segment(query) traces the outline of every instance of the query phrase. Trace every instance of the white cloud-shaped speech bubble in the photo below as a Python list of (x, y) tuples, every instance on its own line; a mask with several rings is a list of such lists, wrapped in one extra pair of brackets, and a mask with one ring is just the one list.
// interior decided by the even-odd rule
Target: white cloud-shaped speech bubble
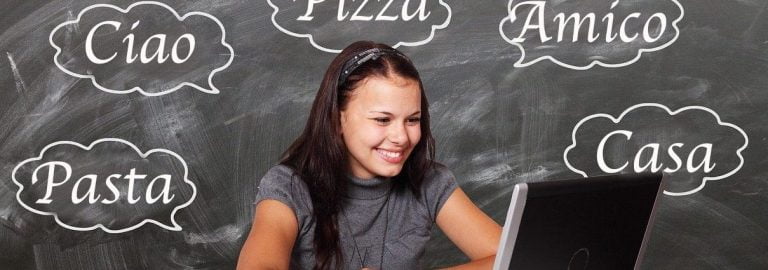
[[(605, 7), (605, 0), (594, 3), (587, 0), (583, 1), (531, 1), (509, 0), (507, 8), (508, 16), (503, 18), (499, 23), (499, 33), (505, 41), (519, 48), (521, 52), (520, 58), (514, 63), (514, 67), (526, 67), (544, 60), (548, 60), (560, 66), (575, 70), (587, 70), (597, 65), (609, 68), (616, 68), (630, 65), (638, 61), (644, 53), (662, 50), (675, 42), (680, 34), (678, 23), (684, 18), (684, 8), (677, 0), (657, 0), (627, 1), (629, 5), (642, 6), (638, 9), (647, 9), (641, 5), (670, 1), (679, 9), (679, 16), (671, 22), (671, 27), (674, 31), (674, 35), (667, 39), (665, 32), (671, 28), (665, 23), (665, 31), (658, 34), (654, 43), (645, 43), (656, 45), (649, 48), (643, 48), (639, 38), (635, 34), (644, 38), (642, 29), (632, 33), (621, 33), (621, 28), (631, 24), (640, 17), (641, 12), (633, 12), (623, 18), (613, 13), (621, 9), (614, 10), (621, 0), (613, 0), (609, 6)], [(580, 31), (582, 40), (574, 45), (564, 45), (564, 43), (554, 42), (559, 34), (550, 33), (560, 27), (559, 23), (565, 21), (565, 30), (576, 25), (575, 21), (581, 20), (582, 26), (588, 22), (587, 16), (591, 16), (596, 23), (597, 38), (588, 42), (584, 35), (586, 31)], [(545, 43), (524, 45), (526, 37), (521, 41), (522, 36), (510, 36), (504, 28), (523, 21), (522, 34), (526, 31), (537, 33), (540, 37), (549, 29), (550, 35), (544, 34), (548, 39)], [(600, 5), (610, 16), (588, 10), (568, 14), (568, 9), (589, 8), (594, 5)], [(553, 7), (559, 5), (567, 6), (564, 10), (558, 10), (563, 17), (545, 18), (544, 13), (555, 12)], [(529, 13), (525, 16), (519, 17), (517, 13), (522, 6), (531, 7), (534, 12)], [(655, 13), (661, 15), (656, 18), (651, 17), (646, 23), (660, 21), (662, 17), (667, 22), (665, 13)], [(525, 59), (529, 51), (537, 51), (533, 59)], [(565, 39), (571, 38), (574, 32), (564, 33)], [(614, 22), (611, 26), (599, 25), (607, 21)], [(544, 27), (547, 23), (558, 27)], [(607, 36), (612, 36), (611, 41), (607, 41)], [(589, 35), (593, 34), (593, 29), (589, 29)], [(535, 27), (540, 24), (542, 29)], [(645, 25), (647, 32), (650, 27)], [(627, 42), (621, 42), (626, 38)], [(638, 28), (644, 27), (639, 24)]]
[[(95, 141), (87, 146), (71, 141), (58, 141), (45, 146), (38, 156), (24, 160), (13, 169), (12, 180), (19, 188), (16, 194), (17, 201), (26, 209), (36, 214), (53, 216), (57, 224), (67, 229), (78, 231), (90, 231), (98, 228), (108, 233), (121, 233), (130, 231), (148, 223), (152, 223), (166, 230), (181, 231), (182, 227), (175, 220), (176, 213), (192, 203), (196, 195), (196, 185), (188, 179), (188, 167), (183, 158), (174, 152), (164, 149), (152, 149), (144, 153), (133, 144), (125, 140), (117, 138), (104, 138)], [(87, 171), (121, 164), (142, 165), (149, 168), (149, 159), (154, 157), (156, 161), (173, 163), (162, 169), (183, 168), (183, 183), (190, 194), (188, 200), (182, 202), (179, 194), (172, 194), (169, 201), (158, 207), (152, 204), (160, 200), (159, 198), (149, 199), (155, 180), (144, 186), (148, 197), (144, 200), (156, 200), (149, 203), (131, 201), (134, 195), (128, 194), (142, 189), (141, 185), (132, 180), (128, 184), (118, 182), (125, 180), (116, 174), (112, 174), (103, 181), (94, 174), (88, 174), (75, 181), (77, 169)], [(90, 152), (97, 157), (88, 157), (80, 164), (66, 165), (65, 178), (59, 182), (52, 181), (56, 173), (61, 173), (64, 166), (48, 166), (48, 180), (41, 180), (37, 177), (46, 173), (44, 166), (55, 163), (64, 164), (63, 157), (73, 154), (76, 150), (81, 157)], [(82, 190), (88, 190), (87, 182), (91, 182), (91, 189), (99, 194), (95, 199), (100, 202), (86, 202)], [(108, 201), (106, 195), (101, 197), (106, 185), (114, 197)], [(168, 225), (151, 217), (163, 214), (167, 219)], [(140, 159), (122, 156), (115, 153), (138, 154)], [(137, 179), (149, 181), (146, 176), (139, 174)], [(80, 181), (89, 177), (93, 177), (92, 181)], [(82, 201), (74, 202), (76, 197), (81, 197)], [(174, 186), (179, 185), (182, 181), (174, 181)], [(36, 164), (38, 169), (31, 169)], [(169, 188), (171, 179), (169, 174)]]
[[(215, 74), (229, 67), (234, 57), (234, 51), (231, 45), (226, 42), (226, 31), (222, 23), (213, 15), (203, 12), (189, 12), (182, 16), (167, 4), (154, 1), (138, 1), (124, 9), (110, 4), (97, 4), (89, 6), (80, 11), (76, 19), (64, 22), (56, 26), (49, 35), (49, 43), (55, 49), (54, 62), (59, 69), (72, 76), (79, 78), (90, 79), (93, 85), (103, 91), (116, 94), (127, 94), (135, 91), (147, 96), (158, 96), (173, 92), (185, 86), (189, 86), (208, 94), (217, 94), (221, 91), (212, 83)], [(126, 59), (131, 57), (127, 48), (124, 56), (122, 51), (114, 53), (112, 58), (100, 59), (98, 64), (83, 55), (95, 56), (94, 50), (114, 49), (116, 45), (130, 47), (125, 43), (133, 45), (134, 58), (138, 58), (141, 51), (143, 61), (145, 57), (159, 63), (152, 69), (148, 64), (135, 59), (130, 62)], [(143, 31), (157, 30), (147, 28), (164, 27), (196, 31), (199, 37), (188, 33), (173, 41), (166, 42), (165, 38), (173, 36), (160, 33), (149, 37), (142, 43)], [(113, 35), (126, 34), (124, 38), (112, 38), (113, 43), (97, 47), (71, 42), (69, 38), (78, 37), (87, 43), (89, 36), (92, 42), (94, 38), (102, 38), (110, 30)], [(115, 79), (101, 78), (96, 74), (106, 69), (113, 73), (102, 77), (115, 76), (126, 77), (133, 81), (118, 85), (109, 85)], [(190, 19), (194, 21), (203, 20), (211, 24), (210, 29), (200, 30), (202, 23), (187, 27), (182, 24)], [(122, 17), (112, 21), (98, 21), (102, 14), (113, 13)], [(177, 83), (174, 79), (160, 78), (152, 82), (145, 77), (149, 75), (179, 76)], [(83, 21), (95, 25), (85, 34), (80, 25)], [(145, 23), (153, 20), (171, 20), (183, 25), (175, 27), (172, 22), (162, 23)], [(145, 74), (131, 75), (123, 74), (128, 70), (136, 70), (146, 69)], [(110, 65), (115, 66), (121, 58), (127, 61), (115, 70), (104, 68)], [(177, 74), (183, 72), (180, 63), (186, 64), (189, 72), (183, 77)], [(190, 82), (207, 76), (207, 87), (204, 83)], [(136, 9), (142, 9), (151, 15), (134, 14)], [(196, 40), (207, 35), (214, 35), (208, 40)], [(164, 50), (172, 45), (174, 50), (162, 54)], [(126, 18), (134, 18), (136, 22), (126, 22)], [(134, 86), (129, 84), (140, 84), (144, 82), (147, 86)], [(220, 59), (222, 55), (226, 55), (226, 60)], [(84, 59), (71, 59), (79, 56)], [(188, 55), (181, 51), (187, 49)], [(86, 15), (93, 15), (85, 20)], [(207, 52), (203, 49), (216, 50)], [(160, 89), (154, 89), (158, 84)]]
[[(584, 156), (599, 155), (601, 146), (595, 147), (595, 141), (588, 141), (597, 138), (602, 138), (600, 145), (604, 146), (608, 138), (614, 134), (615, 141), (626, 143), (636, 139), (646, 142), (653, 142), (659, 140), (668, 140), (672, 137), (683, 138), (692, 138), (689, 140), (699, 140), (703, 137), (709, 137), (730, 144), (726, 147), (712, 146), (715, 152), (735, 153), (739, 163), (729, 170), (728, 164), (711, 164), (718, 167), (719, 171), (713, 171), (714, 176), (706, 173), (700, 175), (687, 172), (682, 172), (689, 177), (702, 177), (700, 181), (685, 186), (689, 190), (673, 191), (665, 190), (664, 194), (672, 196), (681, 196), (693, 194), (703, 189), (708, 181), (720, 180), (728, 177), (739, 171), (745, 161), (741, 153), (748, 145), (748, 138), (745, 132), (739, 127), (731, 123), (723, 122), (718, 114), (711, 109), (701, 106), (688, 106), (673, 111), (664, 105), (656, 103), (641, 103), (628, 108), (617, 117), (607, 114), (601, 113), (588, 116), (579, 121), (573, 129), (571, 136), (571, 143), (564, 151), (563, 158), (566, 165), (570, 170), (586, 177), (592, 175), (617, 172), (607, 172), (585, 162)], [(740, 140), (725, 138), (714, 138), (716, 131), (710, 127), (706, 130), (698, 130), (694, 132), (679, 132), (679, 125), (700, 125), (700, 121), (724, 127), (721, 134), (728, 136), (739, 134), (743, 139), (743, 145), (738, 145)], [(666, 120), (660, 119), (661, 115), (667, 115), (668, 119), (681, 118), (675, 122), (681, 124), (676, 126), (656, 126)], [(587, 141), (586, 151), (573, 151), (577, 146), (577, 137)], [(680, 151), (686, 147), (681, 142), (670, 146), (664, 153)], [(640, 126), (634, 129), (634, 133), (640, 133), (642, 129), (648, 131), (644, 134), (632, 134), (632, 127), (624, 126), (627, 130), (622, 133), (615, 131), (621, 129), (620, 124)], [(676, 155), (677, 169), (681, 169), (682, 160), (685, 156)], [(582, 166), (591, 168), (579, 168), (573, 163), (578, 160)], [(616, 147), (617, 151), (629, 149), (621, 145)], [(591, 131), (597, 135), (590, 138), (586, 137)], [(692, 159), (691, 155), (695, 156), (696, 147), (687, 158)], [(602, 129), (615, 130), (607, 134)], [(627, 160), (625, 154), (613, 153), (623, 157)], [(591, 123), (587, 129), (581, 127)], [(635, 123), (621, 123), (626, 119), (630, 119), (623, 122), (637, 122)], [(635, 158), (639, 157), (642, 147)], [(709, 115), (711, 119), (702, 119)], [(645, 124), (636, 124), (644, 120)], [(569, 161), (569, 154), (574, 158)], [(664, 173), (680, 173), (670, 171)], [(603, 120), (610, 120), (611, 124)], [(728, 157), (734, 161), (737, 159)]]
[[(402, 46), (420, 46), (426, 44), (432, 40), (437, 30), (446, 28), (450, 24), (452, 11), (449, 5), (442, 0), (438, 0), (439, 5), (445, 9), (446, 14), (445, 19), (438, 23), (430, 25), (428, 29), (429, 33), (424, 38), (422, 34), (417, 38), (409, 36), (419, 27), (410, 26), (405, 28), (412, 30), (410, 32), (396, 31), (397, 27), (391, 26), (401, 17), (395, 10), (400, 7), (392, 4), (396, 0), (378, 1), (367, 1), (357, 2), (360, 6), (353, 8), (349, 7), (349, 11), (338, 11), (338, 14), (347, 14), (346, 19), (353, 16), (364, 19), (353, 22), (348, 21), (342, 22), (312, 24), (308, 29), (300, 30), (288, 30), (292, 27), (288, 22), (280, 23), (279, 15), (283, 10), (296, 11), (299, 3), (295, 0), (290, 1), (282, 0), (267, 0), (267, 2), (274, 10), (271, 16), (272, 24), (280, 31), (293, 37), (306, 38), (312, 46), (322, 51), (332, 53), (338, 53), (351, 42), (363, 39), (368, 39), (391, 44), (395, 48)], [(378, 24), (378, 28), (374, 27), (365, 31), (362, 35), (358, 33), (347, 33), (351, 30), (369, 27), (357, 25), (341, 25), (341, 23), (359, 23), (366, 20), (373, 24)], [(364, 16), (358, 13), (375, 5), (381, 5), (381, 10)], [(340, 35), (342, 38), (334, 38), (334, 42), (320, 40), (320, 36)], [(302, 0), (298, 2), (313, 2), (318, 5), (325, 1)], [(410, 40), (391, 40), (394, 33), (395, 39), (408, 38), (414, 38)], [(427, 16), (434, 15), (432, 11), (427, 11)], [(318, 11), (314, 7), (308, 11)], [(378, 21), (383, 17), (389, 17), (382, 21)], [(350, 0), (347, 4), (356, 3)], [(330, 16), (336, 17), (337, 12)], [(295, 17), (290, 18), (295, 22)], [(339, 6), (345, 6), (342, 2)], [(307, 15), (302, 17), (309, 18)]]

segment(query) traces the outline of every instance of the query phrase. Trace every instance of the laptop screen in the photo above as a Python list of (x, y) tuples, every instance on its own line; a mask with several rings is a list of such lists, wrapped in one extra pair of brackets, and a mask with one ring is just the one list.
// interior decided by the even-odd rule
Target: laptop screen
[[(524, 206), (517, 228), (517, 234), (514, 241), (512, 254), (507, 269), (589, 269), (593, 270), (606, 269), (633, 269), (640, 254), (646, 231), (660, 187), (661, 175), (618, 175), (585, 179), (531, 183), (527, 184)], [(511, 227), (516, 224), (504, 224)]]

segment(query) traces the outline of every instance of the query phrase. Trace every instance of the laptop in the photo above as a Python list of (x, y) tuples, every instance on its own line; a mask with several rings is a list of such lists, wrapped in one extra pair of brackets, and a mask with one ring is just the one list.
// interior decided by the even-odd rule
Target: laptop
[(626, 174), (566, 180), (516, 184), (514, 188), (493, 270), (502, 270), (512, 269), (517, 270), (535, 269), (540, 270), (554, 269), (563, 270), (603, 270), (638, 269), (650, 234), (650, 227), (653, 223), (656, 205), (662, 190), (662, 174)]

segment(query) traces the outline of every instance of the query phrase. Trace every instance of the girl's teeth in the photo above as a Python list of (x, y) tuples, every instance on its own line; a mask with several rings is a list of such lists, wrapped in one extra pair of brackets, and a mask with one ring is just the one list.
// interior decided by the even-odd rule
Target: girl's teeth
[(395, 158), (393, 157), (398, 157), (400, 156), (400, 152), (391, 152), (384, 150), (379, 149), (380, 153), (384, 154), (385, 156)]

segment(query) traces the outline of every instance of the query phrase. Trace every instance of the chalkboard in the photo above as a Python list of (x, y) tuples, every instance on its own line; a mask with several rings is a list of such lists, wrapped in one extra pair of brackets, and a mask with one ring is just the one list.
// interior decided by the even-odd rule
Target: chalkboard
[[(325, 68), (340, 49), (357, 40), (373, 40), (390, 44), (410, 56), (422, 75), (429, 102), (438, 161), (448, 166), (473, 201), (499, 223), (504, 220), (513, 184), (636, 171), (664, 173), (669, 184), (661, 201), (642, 269), (768, 269), (768, 37), (768, 1), (655, 0), (465, 1), (452, 0), (320, 1), (311, 0), (205, 1), (13, 1), (0, 3), (5, 15), (0, 18), (0, 180), (0, 269), (233, 269), (250, 227), (259, 180), (302, 129)], [(423, 258), (423, 266), (433, 268), (461, 263), (467, 258), (436, 228)]]

